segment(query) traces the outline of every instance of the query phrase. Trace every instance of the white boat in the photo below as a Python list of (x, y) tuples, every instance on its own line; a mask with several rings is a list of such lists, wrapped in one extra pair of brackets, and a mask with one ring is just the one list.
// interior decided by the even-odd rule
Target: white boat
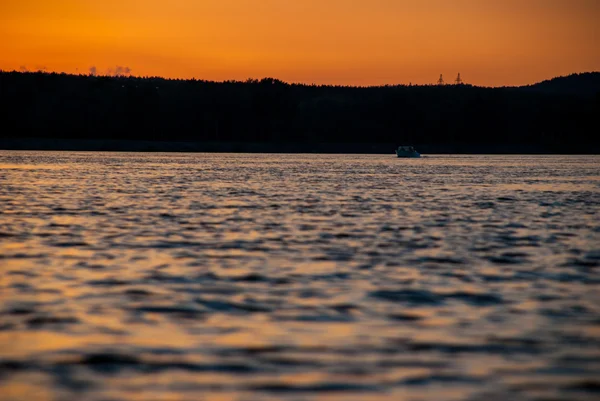
[(396, 150), (397, 157), (402, 158), (419, 158), (422, 156), (411, 146), (399, 146)]

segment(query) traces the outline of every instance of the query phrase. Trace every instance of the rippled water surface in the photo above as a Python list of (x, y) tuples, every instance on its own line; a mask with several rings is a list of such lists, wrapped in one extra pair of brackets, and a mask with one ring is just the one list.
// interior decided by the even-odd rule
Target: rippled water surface
[(432, 156), (417, 160), (398, 159), (393, 155), (299, 155), (0, 152), (0, 400), (272, 400), (597, 400), (600, 395), (600, 158), (592, 156)]

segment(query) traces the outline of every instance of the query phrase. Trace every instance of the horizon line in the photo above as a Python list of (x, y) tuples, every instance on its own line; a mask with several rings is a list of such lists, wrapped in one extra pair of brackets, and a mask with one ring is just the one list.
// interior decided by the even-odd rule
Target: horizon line
[(61, 75), (83, 77), (112, 78), (145, 79), (159, 79), (167, 81), (185, 81), (211, 83), (223, 84), (230, 83), (237, 83), (241, 84), (258, 83), (265, 80), (269, 80), (276, 81), (282, 84), (293, 86), (326, 87), (349, 88), (373, 88), (396, 87), (419, 87), (460, 86), (480, 88), (519, 88), (531, 86), (561, 78), (567, 78), (575, 75), (594, 74), (600, 74), (600, 71), (591, 71), (575, 72), (564, 75), (558, 75), (554, 77), (531, 83), (522, 85), (513, 85), (491, 86), (471, 84), (467, 82), (463, 82), (459, 84), (454, 83), (454, 80), (448, 83), (441, 84), (437, 83), (419, 84), (407, 83), (394, 83), (374, 85), (323, 84), (300, 82), (289, 82), (273, 77), (266, 76), (261, 78), (254, 78), (250, 77), (243, 80), (230, 79), (220, 81), (193, 77), (189, 78), (174, 78), (170, 77), (149, 75), (145, 76), (130, 74), (132, 73), (111, 75), (104, 73), (76, 73), (60, 71), (47, 71), (46, 69), (30, 70), (5, 70), (0, 67), (0, 73), (34, 74)]

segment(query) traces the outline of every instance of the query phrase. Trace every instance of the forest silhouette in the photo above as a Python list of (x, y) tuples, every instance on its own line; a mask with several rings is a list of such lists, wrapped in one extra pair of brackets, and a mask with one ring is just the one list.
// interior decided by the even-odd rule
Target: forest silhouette
[(197, 144), (183, 150), (226, 150), (295, 151), (320, 150), (347, 152), (392, 152), (399, 145), (413, 145), (423, 152), (484, 152), (599, 153), (600, 73), (575, 74), (523, 87), (486, 88), (467, 85), (403, 85), (368, 87), (323, 86), (287, 83), (271, 78), (220, 82), (139, 77), (78, 75), (38, 72), (0, 72), (0, 112), (2, 123), (0, 146), (6, 148), (44, 148), (43, 141), (53, 139), (53, 148), (87, 148), (76, 141), (94, 140), (113, 141), (115, 150), (119, 149), (118, 141), (128, 141), (123, 150), (135, 150), (134, 142), (152, 143), (150, 150), (178, 150), (166, 143), (175, 142)]

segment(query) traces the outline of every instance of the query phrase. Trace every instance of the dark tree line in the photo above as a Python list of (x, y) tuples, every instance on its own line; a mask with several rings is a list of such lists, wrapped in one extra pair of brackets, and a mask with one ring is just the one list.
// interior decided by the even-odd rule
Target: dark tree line
[(486, 88), (467, 85), (352, 87), (289, 84), (270, 78), (259, 80), (216, 82), (193, 80), (169, 80), (152, 77), (113, 77), (39, 73), (0, 72), (0, 96), (1, 138), (123, 139), (155, 141), (305, 143), (370, 143), (409, 144), (419, 146), (453, 145), (486, 146), (531, 146), (553, 151), (599, 151), (600, 73), (578, 74), (520, 88)]

